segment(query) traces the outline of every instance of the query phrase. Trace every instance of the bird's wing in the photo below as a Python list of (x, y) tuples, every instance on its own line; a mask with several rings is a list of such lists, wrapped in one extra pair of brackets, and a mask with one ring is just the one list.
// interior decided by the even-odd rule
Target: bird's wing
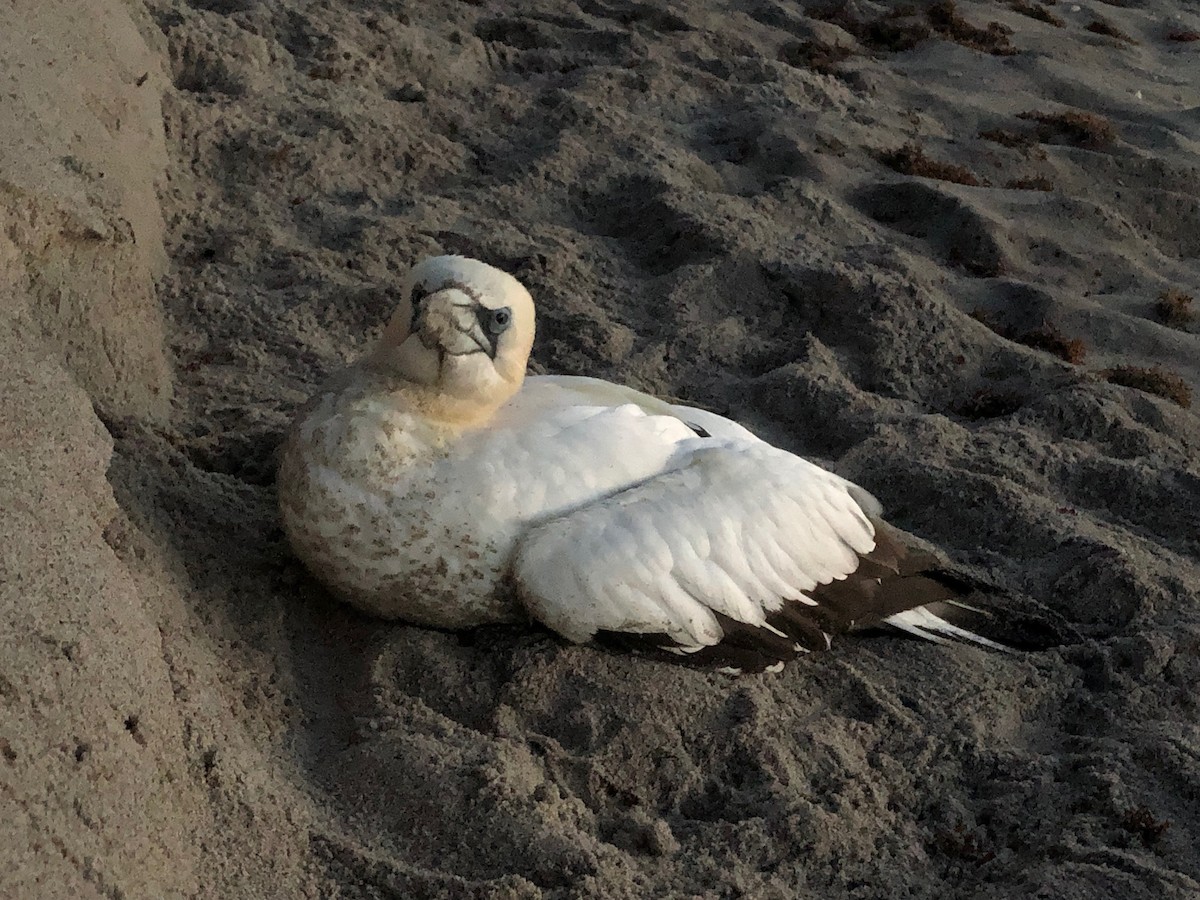
[(674, 651), (698, 663), (747, 670), (767, 668), (798, 653), (829, 647), (830, 635), (883, 622), (929, 640), (956, 639), (997, 646), (954, 624), (956, 600), (970, 591), (938, 569), (936, 558), (909, 549), (882, 521), (880, 504), (868, 491), (808, 461), (774, 447), (711, 412), (714, 429), (730, 425), (731, 439), (697, 435), (696, 423), (685, 424), (691, 411), (601, 380), (547, 377), (528, 379), (520, 397), (497, 417), (496, 428), (524, 446), (520, 470), (507, 472), (528, 524), (519, 537), (511, 573), (529, 613), (567, 638), (579, 642), (595, 638)]
[(483, 427), (465, 435), (436, 467), (437, 479), (447, 487), (438, 491), (438, 515), (469, 531), (480, 530), (477, 519), (488, 518), (516, 524), (520, 535), (529, 525), (570, 512), (636, 485), (670, 468), (680, 443), (697, 437), (689, 427), (673, 416), (650, 413), (615, 392), (610, 398), (593, 394), (586, 397), (547, 380), (527, 379), (524, 388)]
[(524, 602), (533, 616), (573, 641), (587, 641), (601, 633), (638, 634), (681, 652), (695, 653), (727, 641), (766, 645), (777, 658), (828, 646), (828, 634), (853, 626), (858, 597), (838, 597), (825, 604), (820, 598), (822, 586), (838, 583), (862, 567), (876, 547), (875, 502), (864, 490), (808, 462), (760, 441), (719, 441), (697, 438), (681, 443), (670, 469), (641, 483), (537, 525), (521, 539), (513, 571)]
[(522, 392), (532, 394), (553, 393), (560, 397), (573, 397), (575, 402), (583, 406), (633, 404), (648, 414), (670, 416), (684, 422), (697, 434), (722, 439), (759, 440), (754, 434), (738, 423), (710, 411), (668, 402), (635, 389), (591, 377), (550, 375), (552, 376), (531, 376), (526, 379)]

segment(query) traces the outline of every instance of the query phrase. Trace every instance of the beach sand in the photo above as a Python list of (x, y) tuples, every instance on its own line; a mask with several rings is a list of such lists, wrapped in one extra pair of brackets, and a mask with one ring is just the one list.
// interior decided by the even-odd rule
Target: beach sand
[[(523, 3), (270, 0), (17, 0), (0, 33), (0, 284), (5, 290), (0, 356), (0, 895), (11, 897), (1192, 898), (1200, 888), (1200, 397), (1200, 251), (1200, 39), (1200, 9), (1176, 4), (942, 2), (897, 17), (893, 4), (604, 0)], [(1000, 611), (1053, 622), (1054, 647), (1018, 655), (863, 635), (771, 675), (735, 679), (561, 642), (539, 629), (495, 628), (453, 634), (373, 621), (336, 604), (291, 556), (277, 523), (273, 480), (277, 446), (293, 412), (324, 377), (361, 351), (391, 311), (405, 270), (423, 255), (469, 253), (518, 275), (540, 305), (532, 371), (597, 375), (716, 410), (860, 483), (883, 500), (890, 520), (996, 587)]]

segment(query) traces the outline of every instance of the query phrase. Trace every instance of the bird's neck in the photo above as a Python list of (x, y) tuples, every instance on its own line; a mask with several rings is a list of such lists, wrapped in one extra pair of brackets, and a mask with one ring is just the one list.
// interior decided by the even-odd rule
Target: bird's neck
[(396, 392), (409, 406), (412, 410), (427, 419), (453, 430), (463, 431), (484, 426), (491, 420), (503, 402), (492, 404), (482, 404), (476, 399), (466, 400), (419, 384), (405, 383), (396, 388)]
[(519, 391), (524, 371), (518, 372), (515, 382), (502, 377), (495, 366), (481, 355), (448, 358), (424, 347), (415, 338), (405, 341), (400, 348), (383, 346), (365, 358), (362, 365), (380, 379), (386, 390), (418, 414), (452, 428), (468, 429), (486, 424), (504, 404)]
[(497, 411), (516, 391), (493, 394), (489, 401), (481, 400), (477, 394), (463, 395), (445, 390), (442, 385), (429, 385), (409, 380), (394, 373), (376, 372), (375, 391), (387, 396), (389, 405), (401, 408), (452, 434), (484, 426), (493, 418)]

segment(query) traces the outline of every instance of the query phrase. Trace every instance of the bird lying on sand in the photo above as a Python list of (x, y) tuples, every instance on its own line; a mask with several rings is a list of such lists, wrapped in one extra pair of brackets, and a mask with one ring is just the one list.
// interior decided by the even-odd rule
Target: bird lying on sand
[(910, 547), (882, 521), (880, 504), (865, 490), (711, 412), (674, 405), (626, 387), (591, 378), (525, 375), (535, 329), (534, 302), (513, 276), (476, 260), (445, 255), (426, 260), (411, 270), (400, 304), (374, 348), (323, 386), (298, 415), (284, 446), (278, 484), (283, 526), (297, 555), (318, 579), (351, 605), (380, 617), (445, 628), (537, 620), (570, 641), (612, 640), (735, 672), (775, 669), (799, 653), (828, 648), (832, 635), (884, 623), (934, 641), (957, 640), (1003, 649), (970, 629), (981, 614), (960, 601), (971, 588), (939, 567), (935, 557)]

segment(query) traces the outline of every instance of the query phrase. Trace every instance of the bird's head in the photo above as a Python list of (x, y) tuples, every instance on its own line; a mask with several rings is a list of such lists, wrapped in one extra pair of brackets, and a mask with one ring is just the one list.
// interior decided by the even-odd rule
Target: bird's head
[(367, 363), (412, 385), (412, 393), (431, 416), (464, 422), (486, 418), (521, 388), (535, 332), (535, 309), (530, 294), (513, 276), (477, 260), (458, 256), (443, 256), (426, 259), (410, 270), (401, 301)]

